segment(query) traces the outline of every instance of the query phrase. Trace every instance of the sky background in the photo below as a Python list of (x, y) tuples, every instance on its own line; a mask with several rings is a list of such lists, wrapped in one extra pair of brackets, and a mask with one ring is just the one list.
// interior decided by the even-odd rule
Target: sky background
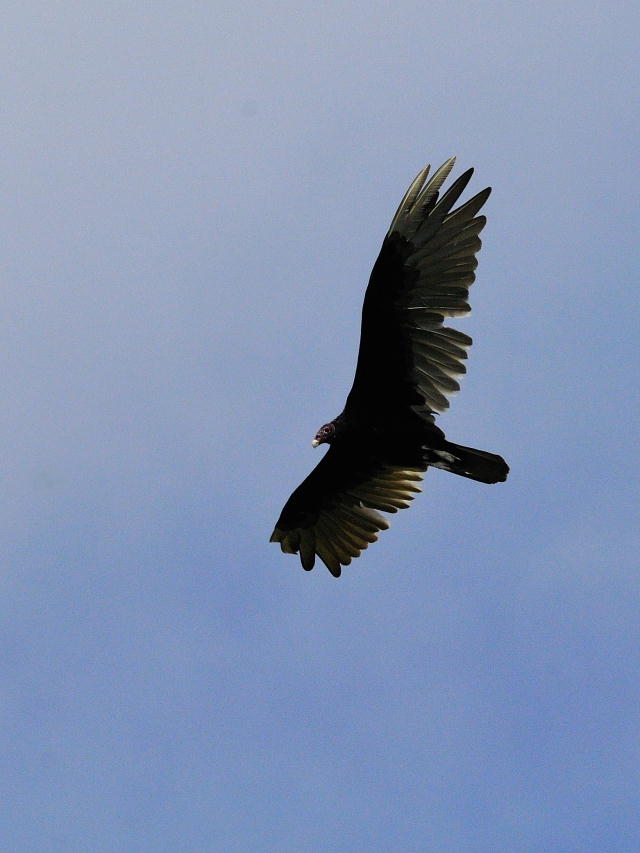
[[(383, 2), (26, 2), (5, 9), (2, 31), (1, 353), (0, 628), (0, 847), (30, 853), (69, 851), (326, 851), (519, 853), (638, 850), (640, 834), (640, 544), (638, 532), (638, 207), (637, 18), (631, 3)], [(471, 317), (455, 324), (475, 338), (462, 391), (439, 422), (453, 440), (503, 454), (512, 467), (507, 484), (489, 487), (431, 470), (419, 499), (336, 581), (320, 564), (310, 575), (268, 539), (284, 500), (321, 456), (309, 446), (316, 429), (341, 410), (354, 373), (363, 291), (388, 223), (411, 178), (428, 161), (435, 166), (456, 153), (458, 173), (473, 164), (472, 193), (492, 184)]]

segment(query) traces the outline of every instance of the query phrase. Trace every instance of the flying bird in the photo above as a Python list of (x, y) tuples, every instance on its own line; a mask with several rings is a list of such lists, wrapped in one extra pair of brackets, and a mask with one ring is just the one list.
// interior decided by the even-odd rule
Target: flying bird
[(434, 417), (449, 407), (447, 396), (459, 389), (458, 377), (467, 371), (464, 364), (472, 338), (443, 324), (445, 319), (469, 314), (468, 289), (474, 281), (485, 216), (478, 214), (492, 190), (488, 187), (458, 207), (454, 208), (474, 172), (467, 169), (440, 197), (440, 190), (456, 162), (453, 156), (428, 179), (430, 167), (426, 166), (412, 182), (392, 220), (370, 278), (363, 303), (360, 345), (354, 381), (343, 412), (319, 429), (311, 445), (329, 444), (329, 449), (312, 473), (296, 488), (284, 506), (271, 537), (285, 553), (299, 554), (304, 570), (312, 570), (317, 554), (335, 577), (390, 525), (380, 511), (393, 513), (409, 506), (428, 467), (435, 467), (487, 484), (505, 481), (509, 470), (502, 456), (449, 442)]

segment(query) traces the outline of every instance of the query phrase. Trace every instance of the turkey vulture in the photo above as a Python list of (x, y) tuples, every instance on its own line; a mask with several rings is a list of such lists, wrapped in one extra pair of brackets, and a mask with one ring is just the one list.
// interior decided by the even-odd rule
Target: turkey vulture
[(467, 169), (440, 198), (438, 193), (456, 161), (453, 156), (428, 179), (429, 165), (413, 180), (392, 220), (370, 278), (363, 305), (360, 346), (354, 381), (343, 412), (319, 430), (311, 445), (330, 444), (327, 454), (287, 500), (271, 537), (285, 553), (299, 553), (304, 570), (312, 570), (317, 554), (335, 577), (389, 525), (379, 511), (394, 512), (409, 505), (427, 468), (432, 466), (487, 484), (505, 481), (510, 468), (501, 456), (452, 443), (434, 423), (434, 416), (450, 406), (446, 396), (459, 389), (457, 378), (466, 371), (463, 361), (473, 340), (466, 335), (443, 324), (444, 318), (468, 315), (468, 288), (474, 281), (480, 237), (486, 218), (478, 213), (492, 191), (488, 187), (460, 206), (453, 209), (474, 172)]

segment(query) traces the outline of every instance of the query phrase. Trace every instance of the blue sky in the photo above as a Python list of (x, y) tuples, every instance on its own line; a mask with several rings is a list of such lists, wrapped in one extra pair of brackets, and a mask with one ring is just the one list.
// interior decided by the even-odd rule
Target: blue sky
[[(638, 121), (634, 97), (637, 19), (631, 3), (400, 3), (24, 3), (9, 10), (3, 31), (2, 408), (0, 772), (3, 848), (18, 851), (473, 851), (634, 851), (640, 832), (640, 583), (637, 515)], [(427, 161), (437, 166), (452, 154), (477, 169), (471, 190), (493, 185), (471, 317), (456, 324), (475, 338), (463, 389), (440, 422), (450, 439), (504, 454), (513, 469), (507, 485), (487, 487), (431, 470), (422, 495), (337, 582), (320, 566), (309, 575), (267, 540), (283, 501), (320, 457), (309, 445), (316, 428), (341, 410), (353, 377), (364, 288), (383, 235), (408, 182)]]

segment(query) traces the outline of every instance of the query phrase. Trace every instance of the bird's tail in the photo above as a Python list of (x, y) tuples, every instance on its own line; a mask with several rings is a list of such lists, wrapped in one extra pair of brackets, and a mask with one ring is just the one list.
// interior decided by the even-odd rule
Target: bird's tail
[(501, 456), (484, 451), (471, 448), (445, 441), (443, 447), (429, 450), (427, 460), (429, 465), (487, 484), (491, 484), (505, 481), (510, 468)]

